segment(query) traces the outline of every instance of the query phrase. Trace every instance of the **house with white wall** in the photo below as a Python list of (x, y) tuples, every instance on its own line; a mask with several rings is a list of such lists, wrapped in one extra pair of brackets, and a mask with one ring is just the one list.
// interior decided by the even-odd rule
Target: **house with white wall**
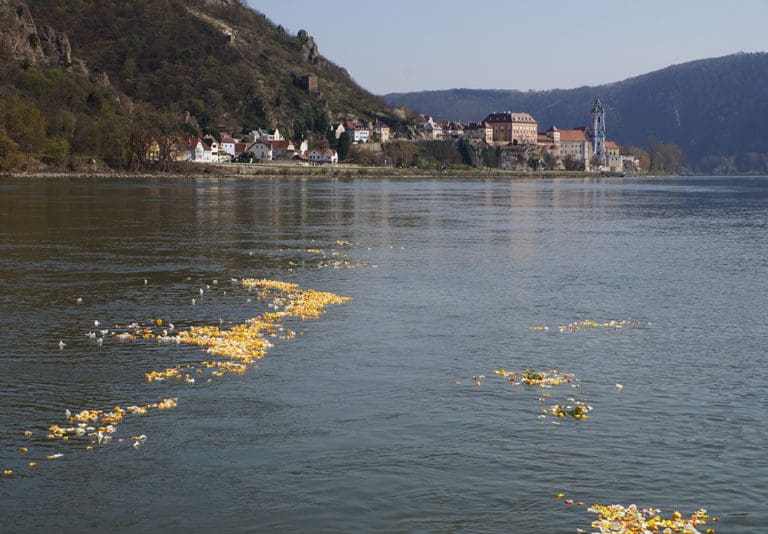
[(338, 164), (338, 155), (336, 151), (331, 149), (314, 149), (309, 152), (308, 157), (310, 162), (317, 164)]

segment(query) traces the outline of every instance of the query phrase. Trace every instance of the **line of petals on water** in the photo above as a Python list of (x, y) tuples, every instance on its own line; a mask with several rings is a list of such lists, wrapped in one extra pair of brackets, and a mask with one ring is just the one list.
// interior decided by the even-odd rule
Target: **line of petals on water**
[[(297, 284), (265, 279), (243, 279), (242, 284), (246, 289), (257, 293), (259, 299), (264, 300), (272, 298), (271, 307), (278, 311), (264, 313), (230, 329), (224, 331), (217, 326), (206, 326), (192, 327), (188, 330), (180, 332), (176, 337), (179, 343), (192, 344), (204, 347), (207, 353), (223, 357), (229, 360), (202, 364), (206, 368), (217, 368), (211, 374), (218, 377), (228, 373), (242, 374), (252, 365), (266, 355), (267, 350), (275, 347), (264, 335), (276, 336), (280, 335), (288, 339), (295, 337), (295, 332), (284, 327), (283, 322), (286, 318), (311, 319), (317, 318), (325, 313), (324, 308), (331, 304), (342, 304), (352, 299), (327, 292), (322, 292), (310, 289), (301, 290)], [(151, 371), (145, 374), (146, 379), (150, 382), (172, 379), (181, 380), (183, 371), (188, 370), (183, 376), (186, 383), (195, 382), (190, 373), (200, 374), (201, 370), (191, 367), (174, 366), (161, 371)]]
[[(117, 340), (156, 339), (160, 342), (188, 343), (205, 346), (208, 353), (227, 357), (231, 361), (203, 361), (200, 365), (207, 369), (214, 369), (211, 374), (215, 377), (230, 373), (242, 374), (255, 361), (262, 358), (273, 345), (264, 337), (265, 333), (273, 336), (282, 335), (287, 338), (295, 337), (295, 332), (285, 329), (282, 325), (283, 319), (293, 317), (303, 320), (320, 317), (328, 304), (343, 304), (352, 299), (331, 293), (312, 290), (301, 290), (297, 284), (264, 279), (244, 279), (241, 284), (250, 291), (258, 290), (260, 299), (272, 298), (271, 308), (283, 310), (263, 314), (225, 331), (215, 326), (207, 327), (194, 327), (170, 337), (166, 329), (160, 334), (155, 334), (152, 326), (141, 326), (135, 323), (128, 326), (132, 333), (115, 334)], [(156, 403), (123, 408), (116, 406), (112, 411), (94, 410), (84, 410), (73, 415), (67, 410), (66, 415), (68, 426), (49, 425), (47, 438), (52, 440), (70, 441), (70, 436), (77, 437), (85, 436), (91, 440), (85, 450), (92, 450), (95, 445), (106, 445), (110, 442), (125, 414), (145, 415), (149, 409), (168, 409), (177, 407), (178, 398), (169, 398)], [(161, 371), (151, 371), (144, 374), (149, 382), (161, 381), (171, 378), (191, 383), (195, 382), (192, 373), (199, 374), (203, 371), (191, 365), (180, 365)], [(146, 442), (147, 435), (131, 436), (132, 447), (137, 448)], [(2, 476), (12, 478), (16, 474), (10, 469), (3, 469)], [(54, 460), (64, 456), (60, 453), (46, 455), (46, 460)], [(31, 430), (25, 430), (24, 435), (28, 440), (33, 436)], [(38, 462), (28, 462), (29, 469), (38, 467)], [(20, 452), (25, 455), (29, 449), (21, 446)], [(156, 326), (161, 327), (164, 323), (158, 318)]]
[[(167, 398), (155, 403), (151, 403), (143, 405), (134, 405), (123, 408), (116, 406), (111, 411), (88, 409), (72, 414), (69, 410), (64, 413), (66, 425), (53, 424), (48, 427), (47, 431), (46, 440), (67, 442), (84, 440), (87, 444), (84, 450), (91, 451), (97, 446), (109, 445), (115, 439), (121, 443), (125, 441), (125, 437), (117, 437), (118, 427), (126, 415), (134, 415), (141, 416), (152, 410), (165, 410), (175, 408), (178, 403), (178, 398)], [(38, 457), (31, 453), (29, 447), (20, 447), (19, 451), (23, 456), (37, 459), (51, 461), (64, 457), (64, 453), (53, 453)], [(146, 443), (147, 435), (130, 437), (130, 442), (135, 449)], [(10, 469), (4, 469), (2, 473), (4, 477), (12, 477), (17, 475)], [(23, 434), (27, 440), (31, 440), (33, 436), (32, 430), (25, 430)], [(37, 461), (29, 461), (27, 465), (31, 469), (35, 469), (39, 465)]]
[[(575, 321), (568, 324), (559, 326), (555, 329), (561, 333), (571, 333), (585, 331), (610, 330), (617, 331), (627, 327), (634, 329), (638, 329), (650, 327), (652, 323), (644, 323), (630, 319), (623, 320), (613, 320), (605, 321), (587, 320)], [(555, 330), (547, 326), (537, 325), (528, 327), (528, 331), (545, 332), (549, 332)]]

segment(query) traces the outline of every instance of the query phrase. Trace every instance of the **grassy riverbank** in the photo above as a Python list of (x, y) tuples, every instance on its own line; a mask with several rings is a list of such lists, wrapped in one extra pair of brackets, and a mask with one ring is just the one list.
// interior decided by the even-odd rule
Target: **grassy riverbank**
[(91, 177), (96, 178), (137, 178), (170, 179), (194, 176), (225, 177), (305, 177), (328, 178), (391, 177), (413, 178), (434, 177), (450, 178), (454, 177), (471, 178), (580, 178), (601, 176), (601, 173), (589, 173), (577, 171), (510, 171), (487, 168), (483, 169), (461, 166), (452, 166), (440, 169), (430, 168), (403, 168), (363, 166), (346, 164), (315, 166), (284, 162), (286, 163), (250, 164), (229, 163), (225, 164), (178, 164), (167, 170), (159, 170), (145, 169), (137, 171), (121, 171), (100, 167), (96, 168), (86, 166), (76, 169), (69, 169), (37, 167), (33, 170), (0, 174), (0, 179), (9, 178)]

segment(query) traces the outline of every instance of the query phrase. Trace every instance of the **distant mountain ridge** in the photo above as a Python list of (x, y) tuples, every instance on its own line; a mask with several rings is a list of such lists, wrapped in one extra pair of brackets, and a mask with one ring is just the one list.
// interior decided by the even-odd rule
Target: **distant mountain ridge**
[(507, 110), (529, 112), (536, 118), (542, 131), (553, 125), (562, 129), (588, 124), (591, 105), (597, 95), (605, 105), (608, 136), (623, 145), (645, 146), (650, 138), (677, 144), (684, 150), (691, 165), (695, 170), (706, 172), (724, 164), (732, 166), (730, 170), (753, 169), (755, 158), (768, 160), (768, 100), (765, 96), (768, 85), (768, 53), (739, 53), (722, 57), (693, 61), (606, 85), (541, 91), (453, 89), (447, 90), (388, 94), (383, 97), (392, 106), (406, 105), (411, 110), (429, 114), (438, 119), (465, 120), (483, 120), (490, 112)]

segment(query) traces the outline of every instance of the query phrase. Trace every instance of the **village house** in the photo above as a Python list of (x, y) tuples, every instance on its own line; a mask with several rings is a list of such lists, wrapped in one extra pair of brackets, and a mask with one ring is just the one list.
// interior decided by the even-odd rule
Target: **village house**
[(209, 163), (216, 163), (220, 162), (220, 149), (218, 141), (211, 135), (204, 135), (201, 139), (203, 145), (203, 158), (202, 162)]
[(390, 127), (382, 123), (377, 122), (377, 123), (374, 127), (373, 132), (374, 138), (380, 142), (385, 143), (390, 140)]
[(445, 120), (438, 123), (443, 131), (443, 138), (453, 138), (455, 139), (464, 138), (466, 125), (460, 122), (452, 121)]
[(239, 142), (235, 143), (235, 151), (234, 158), (237, 158), (241, 156), (247, 149), (251, 144), (252, 143), (244, 142)]
[(345, 132), (348, 134), (353, 143), (367, 143), (370, 138), (370, 129), (360, 121), (347, 121), (344, 125)]
[(323, 164), (327, 163), (332, 164), (338, 164), (338, 155), (336, 151), (331, 149), (314, 149), (308, 152), (308, 158), (311, 163), (318, 164)]
[(251, 144), (245, 151), (251, 155), (254, 159), (261, 161), (284, 160), (293, 158), (296, 153), (301, 153), (306, 152), (309, 143), (305, 140), (299, 144), (298, 149), (294, 142), (289, 140), (281, 141), (258, 141)]
[(274, 153), (272, 147), (271, 142), (263, 142), (257, 141), (253, 143), (246, 149), (245, 154), (246, 154), (256, 160), (261, 161), (272, 161)]
[(487, 123), (493, 130), (493, 144), (497, 146), (510, 143), (515, 144), (528, 144), (535, 145), (538, 137), (538, 122), (528, 113), (513, 112), (507, 111), (508, 112), (494, 113), (490, 114), (483, 122)]
[(253, 142), (262, 141), (283, 141), (284, 138), (277, 128), (273, 129), (263, 129), (255, 130), (250, 133), (249, 137)]
[(417, 118), (417, 122), (416, 126), (418, 130), (424, 130), (428, 125), (432, 126), (436, 125), (432, 117), (426, 114), (418, 114)]
[[(171, 146), (171, 159), (175, 161), (186, 161), (198, 163), (216, 163), (212, 148), (212, 144), (207, 142), (202, 138), (194, 136), (189, 136), (176, 139)], [(217, 153), (218, 158), (218, 145), (216, 145)]]
[(427, 124), (422, 130), (426, 138), (432, 140), (439, 140), (443, 138), (443, 130), (441, 126), (436, 123), (432, 122)]
[(227, 133), (220, 133), (221, 140), (219, 146), (220, 156), (224, 155), (220, 153), (228, 154), (229, 159), (233, 159), (237, 156), (236, 151), (236, 145), (238, 141), (229, 134)]
[(464, 136), (465, 138), (482, 140), (489, 144), (493, 144), (493, 130), (486, 122), (472, 122), (464, 127)]

